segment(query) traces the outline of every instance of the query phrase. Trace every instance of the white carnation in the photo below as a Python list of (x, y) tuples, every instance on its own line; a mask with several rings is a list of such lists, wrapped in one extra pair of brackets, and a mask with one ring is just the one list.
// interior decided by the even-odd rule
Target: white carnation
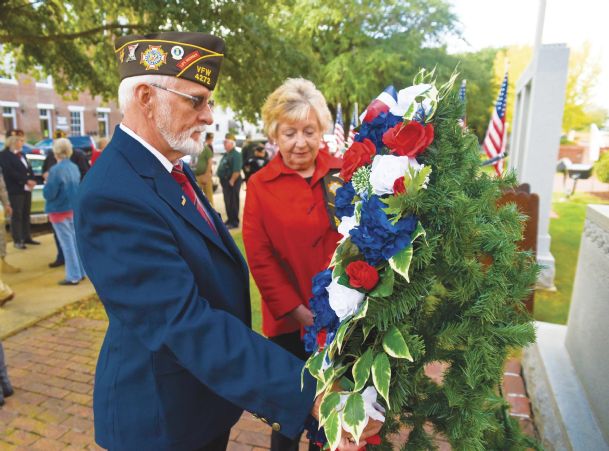
[(386, 155), (378, 155), (373, 159), (370, 179), (370, 183), (373, 189), (373, 193), (379, 196), (386, 194), (393, 194), (393, 186), (396, 179), (404, 176), (407, 172), (409, 167), (413, 167), (418, 171), (422, 166), (414, 160), (406, 156)]
[(340, 321), (355, 313), (364, 299), (365, 295), (357, 290), (344, 286), (338, 283), (338, 278), (334, 278), (328, 287), (326, 288), (329, 294), (329, 301), (330, 307), (334, 310)]
[(397, 104), (390, 109), (391, 113), (397, 116), (404, 116), (410, 106), (415, 100), (419, 96), (423, 94), (432, 89), (432, 85), (428, 84), (420, 84), (405, 88), (399, 91), (398, 94)]
[(345, 241), (349, 236), (352, 229), (358, 225), (357, 220), (355, 215), (351, 216), (343, 216), (340, 223), (338, 227), (338, 232), (344, 237), (340, 241), (341, 243)]

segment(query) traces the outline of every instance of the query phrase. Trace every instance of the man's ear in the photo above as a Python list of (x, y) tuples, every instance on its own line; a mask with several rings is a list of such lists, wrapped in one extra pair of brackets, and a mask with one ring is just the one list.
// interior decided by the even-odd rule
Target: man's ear
[(151, 87), (147, 84), (142, 84), (137, 85), (134, 89), (134, 98), (141, 110), (141, 111), (145, 112), (146, 116), (150, 117), (152, 113), (152, 100), (153, 96)]

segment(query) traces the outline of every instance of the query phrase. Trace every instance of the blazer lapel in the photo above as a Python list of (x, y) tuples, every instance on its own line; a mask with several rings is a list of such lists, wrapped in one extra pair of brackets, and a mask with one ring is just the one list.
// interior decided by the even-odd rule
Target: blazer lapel
[[(234, 256), (226, 247), (219, 235), (213, 231), (191, 202), (187, 198), (182, 190), (168, 172), (162, 173), (161, 171), (154, 179), (156, 189), (158, 193), (173, 210), (192, 225), (209, 240), (234, 260)], [(219, 228), (216, 221), (212, 218), (217, 229), (219, 232)]]
[(210, 217), (213, 222), (216, 229), (221, 237), (224, 244), (232, 254), (237, 261), (241, 261), (242, 265), (247, 269), (247, 265), (241, 252), (221, 219), (220, 215), (212, 208), (207, 199), (200, 189), (190, 169), (187, 165), (184, 165), (184, 171), (189, 180), (194, 188), (196, 194), (205, 207), (206, 211), (210, 214)]

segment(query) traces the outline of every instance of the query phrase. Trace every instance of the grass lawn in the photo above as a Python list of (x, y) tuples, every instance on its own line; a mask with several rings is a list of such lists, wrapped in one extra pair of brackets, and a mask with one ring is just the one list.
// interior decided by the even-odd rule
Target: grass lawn
[(542, 290), (536, 291), (535, 300), (534, 315), (537, 320), (554, 323), (566, 324), (568, 317), (569, 308), (577, 264), (581, 236), (585, 219), (587, 204), (596, 203), (609, 203), (597, 197), (586, 193), (576, 194), (568, 200), (563, 200), (563, 194), (555, 193), (553, 200), (553, 211), (559, 216), (550, 220), (551, 252), (555, 259), (556, 265), (555, 283), (557, 291), (553, 292)]

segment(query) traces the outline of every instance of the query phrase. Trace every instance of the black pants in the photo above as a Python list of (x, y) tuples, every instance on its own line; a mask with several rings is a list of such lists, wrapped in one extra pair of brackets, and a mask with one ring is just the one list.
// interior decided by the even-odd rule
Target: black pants
[[(300, 337), (300, 331), (271, 337), (270, 340), (282, 347), (300, 359), (304, 361), (308, 358), (309, 354), (305, 351), (303, 342)], [(300, 438), (290, 439), (272, 430), (271, 437), (271, 442), (270, 451), (298, 451)], [(320, 448), (309, 441), (309, 451), (319, 451)]]
[(227, 224), (234, 227), (239, 227), (239, 217), (240, 201), (239, 197), (242, 180), (240, 176), (232, 187), (227, 179), (221, 179), (223, 194), (227, 217)]
[(9, 199), (13, 212), (11, 219), (11, 223), (10, 227), (12, 236), (14, 243), (21, 243), (31, 240), (30, 219), (32, 195), (28, 190), (23, 193), (15, 194), (9, 194)]
[(204, 446), (195, 450), (196, 451), (225, 451), (228, 443), (230, 434), (230, 429), (223, 434), (218, 437), (211, 442)]

